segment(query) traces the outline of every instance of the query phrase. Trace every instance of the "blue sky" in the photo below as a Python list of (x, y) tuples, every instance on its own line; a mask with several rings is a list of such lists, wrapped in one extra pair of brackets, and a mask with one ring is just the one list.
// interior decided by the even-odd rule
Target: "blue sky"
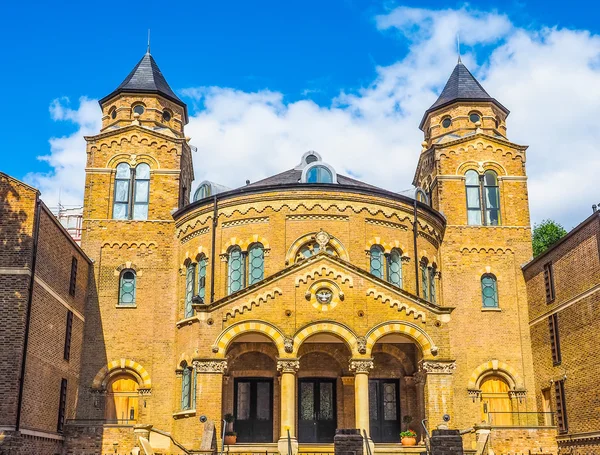
[[(314, 148), (344, 173), (356, 175), (368, 181), (398, 191), (409, 188), (421, 141), (417, 122), (449, 75), (455, 60), (454, 34), (460, 32), (465, 60), (491, 94), (510, 107), (509, 138), (531, 146), (528, 165), (534, 222), (551, 215), (569, 228), (588, 215), (588, 207), (600, 201), (597, 184), (582, 192), (575, 207), (556, 207), (570, 204), (567, 188), (550, 203), (546, 185), (557, 177), (568, 186), (578, 182), (575, 170), (567, 176), (557, 154), (568, 153), (570, 142), (585, 149), (586, 164), (598, 172), (594, 141), (598, 138), (592, 127), (578, 122), (561, 132), (564, 144), (557, 146), (557, 139), (543, 136), (553, 118), (537, 119), (548, 114), (544, 99), (558, 87), (573, 103), (563, 103), (562, 109), (594, 115), (596, 98), (562, 89), (571, 84), (598, 83), (598, 7), (592, 2), (567, 3), (532, 1), (470, 3), (431, 1), (404, 2), (323, 0), (295, 2), (111, 2), (11, 3), (4, 7), (0, 39), (4, 71), (0, 72), (5, 118), (1, 125), (3, 157), (0, 170), (40, 186), (49, 205), (56, 202), (57, 187), (68, 204), (81, 198), (82, 167), (85, 151), (80, 135), (94, 133), (98, 116), (93, 103), (116, 87), (145, 52), (147, 28), (151, 29), (152, 53), (170, 84), (189, 104), (193, 114), (189, 129), (201, 155), (196, 160), (196, 183), (208, 177), (232, 186), (292, 167), (306, 148)], [(541, 67), (547, 88), (527, 101), (537, 80), (532, 77), (514, 90), (507, 78), (521, 79), (518, 68), (531, 74)], [(265, 166), (256, 165), (257, 150), (272, 150), (277, 157)], [(363, 149), (353, 150), (339, 136), (365, 137)], [(382, 164), (369, 171), (355, 162), (377, 155)], [(561, 76), (554, 74), (554, 64), (574, 67)], [(533, 68), (525, 63), (534, 54), (541, 62)], [(572, 142), (563, 139), (565, 134), (581, 136)], [(548, 157), (548, 146), (556, 148), (556, 155)], [(289, 136), (308, 134), (311, 141)], [(311, 124), (309, 118), (319, 117), (320, 125)], [(578, 102), (591, 103), (580, 110)], [(542, 104), (537, 112), (530, 104)], [(230, 163), (239, 160), (246, 168)], [(396, 106), (390, 115), (390, 103)]]

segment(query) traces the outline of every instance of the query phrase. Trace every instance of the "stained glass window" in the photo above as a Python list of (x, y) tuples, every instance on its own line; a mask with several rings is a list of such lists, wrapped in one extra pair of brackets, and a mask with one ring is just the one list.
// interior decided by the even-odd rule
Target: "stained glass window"
[(436, 279), (437, 269), (434, 263), (429, 269), (429, 290), (430, 302), (435, 303), (436, 303)]
[(198, 260), (198, 289), (197, 293), (204, 301), (206, 292), (206, 282), (207, 260), (203, 254)]
[(388, 258), (388, 281), (392, 284), (402, 289), (402, 263), (401, 259), (402, 253), (397, 249), (393, 249), (390, 254)]
[(370, 270), (371, 274), (379, 278), (383, 278), (383, 249), (377, 245), (373, 245), (370, 250)]
[(397, 420), (397, 408), (396, 387), (396, 383), (383, 383), (383, 406), (384, 420)]
[(113, 219), (129, 219), (130, 201), (130, 191), (131, 169), (127, 163), (121, 163), (116, 167), (115, 188), (114, 192), (113, 215)]
[(333, 382), (321, 382), (319, 385), (319, 392), (320, 414), (320, 420), (334, 420), (333, 389)]
[(244, 263), (241, 249), (236, 246), (231, 249), (229, 253), (228, 270), (228, 294), (236, 292), (243, 288), (244, 270)]
[(482, 294), (483, 308), (493, 308), (498, 307), (497, 280), (495, 276), (491, 274), (486, 274), (481, 277)]
[[(319, 244), (315, 241), (311, 241), (303, 245), (299, 250), (296, 256), (296, 261), (308, 258), (314, 255), (318, 254), (321, 249)], [(338, 256), (337, 252), (334, 248), (327, 244), (325, 248), (326, 253), (336, 257)]]
[(249, 272), (248, 282), (250, 285), (256, 283), (260, 281), (264, 278), (264, 250), (261, 244), (257, 243), (252, 245), (248, 250)]
[(481, 206), (481, 195), (479, 175), (475, 170), (470, 170), (465, 173), (466, 185), (467, 206), (468, 224), (471, 225), (482, 225)]
[(126, 270), (121, 273), (119, 288), (119, 305), (135, 305), (136, 281), (136, 276), (134, 271), (130, 270)]
[(428, 295), (429, 287), (428, 280), (429, 276), (428, 271), (428, 264), (427, 259), (423, 258), (420, 265), (421, 271), (421, 291), (422, 297), (423, 299), (428, 300)]
[(485, 199), (485, 225), (496, 226), (500, 224), (500, 212), (499, 189), (497, 175), (494, 171), (489, 170), (484, 173), (483, 179)]
[(377, 381), (369, 381), (369, 416), (370, 420), (378, 420), (379, 410), (379, 404), (378, 400), (379, 396), (378, 391), (378, 385), (379, 385)]
[(301, 382), (300, 391), (301, 414), (300, 419), (303, 420), (314, 420), (314, 382)]
[(191, 399), (190, 401), (191, 395), (191, 385), (192, 371), (187, 367), (187, 363), (183, 365), (182, 379), (181, 402), (181, 409), (184, 410), (190, 409)]
[(192, 317), (193, 315), (192, 299), (194, 294), (195, 266), (195, 264), (189, 263), (186, 269), (186, 287), (185, 300), (184, 317), (187, 318)]

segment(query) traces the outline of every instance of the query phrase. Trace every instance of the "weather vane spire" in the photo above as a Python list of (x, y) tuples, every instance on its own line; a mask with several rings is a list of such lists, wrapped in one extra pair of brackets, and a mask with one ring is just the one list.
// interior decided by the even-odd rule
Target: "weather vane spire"
[(458, 63), (462, 63), (461, 60), (461, 55), (460, 42), (460, 38), (459, 33), (458, 31), (456, 35), (457, 45)]
[(148, 29), (148, 33), (147, 50), (147, 54), (150, 54), (150, 29)]

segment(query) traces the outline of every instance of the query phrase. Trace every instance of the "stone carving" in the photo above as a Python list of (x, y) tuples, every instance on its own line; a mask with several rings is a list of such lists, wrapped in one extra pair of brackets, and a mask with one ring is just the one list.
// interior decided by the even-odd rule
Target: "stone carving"
[(426, 373), (425, 373), (421, 371), (418, 371), (413, 374), (413, 376), (415, 384), (420, 385), (424, 384), (426, 380)]
[(283, 359), (277, 361), (277, 371), (281, 373), (294, 373), (294, 374), (298, 371), (300, 364), (298, 359)]
[(147, 396), (151, 395), (151, 389), (149, 388), (138, 388), (138, 394), (143, 396)]
[(315, 239), (321, 248), (321, 250), (324, 250), (326, 245), (328, 244), (331, 238), (329, 234), (322, 230), (321, 230), (315, 235)]
[(362, 337), (357, 337), (357, 348), (359, 353), (362, 354), (366, 354), (367, 348), (367, 342), (366, 338), (361, 336)]
[(219, 348), (217, 344), (213, 344), (211, 347), (211, 351), (214, 353), (218, 353), (219, 352)]
[(469, 396), (472, 400), (474, 402), (481, 397), (481, 390), (477, 389), (468, 389), (468, 394)]
[(445, 361), (447, 362), (439, 361), (422, 361), (420, 365), (420, 370), (428, 374), (452, 374), (455, 369), (456, 369), (456, 365), (454, 361)]
[(373, 359), (351, 359), (349, 367), (350, 371), (357, 373), (368, 373), (374, 368), (374, 364)]
[(526, 398), (527, 393), (527, 390), (523, 389), (515, 389), (509, 391), (509, 396), (512, 398), (517, 398), (521, 403), (524, 398)]
[(208, 359), (204, 360), (197, 360), (193, 361), (193, 365), (198, 373), (217, 373), (224, 374), (227, 368), (227, 360), (223, 359)]
[(284, 338), (284, 349), (286, 353), (292, 353), (293, 351), (293, 338), (286, 338), (288, 337)]

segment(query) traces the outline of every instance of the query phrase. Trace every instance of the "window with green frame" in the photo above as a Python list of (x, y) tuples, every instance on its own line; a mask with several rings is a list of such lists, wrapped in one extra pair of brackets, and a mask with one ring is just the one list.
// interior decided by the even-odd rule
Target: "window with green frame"
[(428, 300), (429, 294), (429, 281), (428, 264), (428, 260), (423, 257), (420, 262), (421, 276), (421, 296), (424, 300)]
[(203, 302), (205, 302), (206, 288), (206, 283), (207, 261), (206, 256), (201, 255), (198, 257), (197, 268), (197, 274), (198, 278), (197, 283), (197, 295), (201, 298)]
[(182, 366), (182, 372), (181, 395), (181, 409), (184, 410), (195, 409), (196, 404), (195, 400), (196, 390), (196, 377), (195, 372), (192, 368), (188, 367), (187, 363), (183, 361)]
[(402, 288), (403, 283), (402, 282), (402, 252), (394, 247), (390, 253), (388, 257), (388, 268), (387, 272), (388, 282), (397, 287)]
[(384, 275), (384, 257), (383, 248), (378, 245), (373, 245), (370, 249), (370, 273), (375, 276), (379, 278), (383, 279)]
[(244, 258), (240, 246), (234, 246), (229, 250), (228, 265), (228, 295), (238, 291), (244, 287)]
[(437, 267), (435, 263), (433, 263), (431, 267), (429, 269), (429, 301), (432, 303), (436, 303), (437, 295), (436, 283), (437, 271)]
[(184, 314), (184, 318), (192, 317), (194, 313), (192, 305), (192, 299), (194, 295), (194, 284), (195, 278), (196, 264), (190, 262), (186, 268), (186, 286), (185, 297)]
[(481, 282), (482, 302), (483, 308), (498, 308), (498, 300), (497, 281), (496, 277), (492, 274), (484, 274), (481, 278)]
[(118, 304), (121, 306), (135, 306), (136, 302), (136, 275), (134, 270), (130, 269), (126, 269), (121, 272), (120, 276), (119, 287), (119, 299)]
[(249, 286), (260, 281), (264, 279), (264, 248), (262, 244), (258, 243), (253, 243), (248, 250), (248, 280)]

